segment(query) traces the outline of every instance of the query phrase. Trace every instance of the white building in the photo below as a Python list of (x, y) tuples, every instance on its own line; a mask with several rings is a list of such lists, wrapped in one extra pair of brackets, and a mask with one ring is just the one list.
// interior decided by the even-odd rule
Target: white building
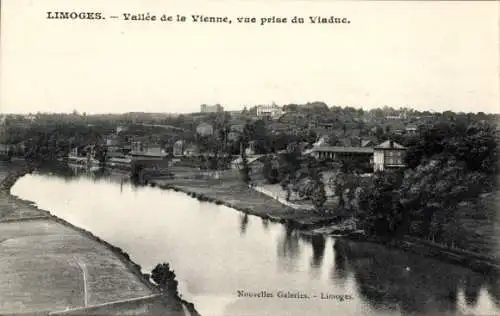
[(173, 156), (176, 157), (182, 157), (184, 153), (185, 146), (185, 142), (183, 140), (179, 140), (175, 142), (173, 146)]
[(200, 107), (200, 112), (203, 113), (215, 113), (222, 112), (224, 111), (224, 107), (219, 104), (214, 105), (210, 105), (202, 104)]
[(388, 140), (377, 146), (373, 148), (373, 163), (374, 171), (382, 171), (386, 169), (393, 168), (398, 168), (405, 167), (404, 160), (404, 156), (407, 148), (403, 146), (392, 141)]
[(196, 130), (197, 134), (201, 135), (202, 136), (209, 136), (213, 135), (214, 131), (214, 129), (212, 125), (207, 123), (201, 123), (197, 126)]

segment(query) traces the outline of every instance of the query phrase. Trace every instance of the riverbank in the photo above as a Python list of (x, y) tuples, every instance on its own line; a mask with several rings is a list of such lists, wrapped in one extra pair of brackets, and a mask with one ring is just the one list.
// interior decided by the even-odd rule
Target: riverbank
[(150, 280), (149, 276), (142, 273), (140, 266), (131, 261), (127, 253), (83, 229), (76, 227), (44, 210), (39, 209), (31, 202), (20, 199), (9, 194), (10, 188), (18, 178), (33, 170), (21, 163), (0, 167), (0, 251), (5, 259), (0, 262), (1, 272), (0, 281), (0, 314), (20, 313), (55, 314), (66, 313), (83, 315), (97, 312), (107, 314), (164, 315), (198, 315), (193, 305), (183, 300), (179, 296), (163, 292)]
[(481, 273), (500, 272), (500, 264), (497, 259), (469, 251), (446, 247), (423, 240), (411, 237), (406, 237), (401, 240), (393, 240), (388, 242), (376, 237), (367, 236), (360, 231), (352, 228), (352, 225), (345, 225), (345, 217), (319, 214), (309, 210), (303, 210), (290, 208), (274, 199), (251, 188), (236, 180), (229, 180), (176, 178), (178, 179), (163, 179), (151, 180), (149, 184), (166, 190), (182, 192), (203, 202), (209, 202), (233, 208), (246, 214), (253, 215), (276, 222), (280, 222), (305, 231), (308, 234), (339, 235), (343, 238), (360, 241), (376, 243), (425, 256), (431, 257), (470, 268)]
[(313, 229), (334, 223), (338, 218), (338, 216), (321, 214), (307, 209), (295, 209), (284, 205), (275, 199), (270, 197), (247, 186), (237, 179), (194, 179), (183, 178), (179, 179), (151, 179), (148, 185), (157, 187), (161, 189), (182, 192), (203, 202), (209, 202), (229, 207), (249, 215), (254, 215), (275, 222), (285, 223), (293, 227), (303, 229)]
[(372, 236), (368, 236), (360, 234), (345, 234), (347, 235), (340, 237), (348, 240), (365, 242), (377, 244), (382, 244), (387, 247), (397, 249), (416, 254), (437, 259), (441, 261), (456, 264), (486, 275), (493, 274), (500, 274), (500, 263), (494, 258), (489, 257), (476, 253), (461, 249), (455, 249), (420, 239), (409, 236), (399, 239), (386, 240)]

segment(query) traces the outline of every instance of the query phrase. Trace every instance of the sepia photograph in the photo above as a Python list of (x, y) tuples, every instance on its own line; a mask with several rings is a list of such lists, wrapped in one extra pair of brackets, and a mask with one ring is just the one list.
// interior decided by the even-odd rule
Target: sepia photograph
[(498, 144), (500, 140), (500, 3), (496, 1), (453, 1), (199, 0), (195, 1), (165, 0), (2, 0), (0, 4), (0, 315), (309, 316), (500, 316), (500, 166)]

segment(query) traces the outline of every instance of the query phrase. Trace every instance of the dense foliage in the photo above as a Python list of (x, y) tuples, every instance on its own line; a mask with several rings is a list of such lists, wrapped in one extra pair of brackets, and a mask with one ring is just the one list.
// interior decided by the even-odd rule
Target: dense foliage
[(408, 234), (453, 246), (463, 247), (464, 234), (460, 222), (459, 207), (461, 203), (476, 201), (481, 194), (495, 191), (495, 180), (498, 176), (497, 132), (489, 125), (474, 124), (467, 127), (441, 122), (424, 131), (421, 140), (411, 148), (408, 160), (410, 167), (403, 172), (396, 173), (386, 172), (375, 175), (370, 183), (361, 190), (367, 193), (360, 197), (360, 202), (363, 206), (361, 218), (365, 228), (373, 234), (395, 236)]
[(174, 271), (170, 269), (169, 263), (161, 263), (154, 268), (151, 273), (151, 277), (156, 284), (164, 291), (170, 295), (174, 296), (178, 296), (178, 282), (175, 278), (176, 276)]

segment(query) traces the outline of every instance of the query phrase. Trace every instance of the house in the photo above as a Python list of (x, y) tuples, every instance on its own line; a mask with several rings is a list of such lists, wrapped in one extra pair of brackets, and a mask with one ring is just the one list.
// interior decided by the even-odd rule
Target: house
[(200, 123), (196, 128), (196, 133), (200, 135), (201, 136), (209, 136), (213, 135), (214, 131), (214, 129), (212, 125), (207, 123)]
[(118, 151), (107, 152), (107, 158), (105, 164), (109, 167), (115, 168), (128, 169), (131, 167), (131, 163), (132, 159), (131, 157), (126, 155), (122, 152)]
[(86, 164), (91, 166), (95, 166), (99, 164), (99, 162), (96, 158), (97, 154), (96, 147), (94, 144), (87, 144), (89, 145), (79, 147), (75, 147), (71, 149), (68, 155), (68, 161), (71, 163), (82, 164)]
[(377, 146), (373, 147), (373, 165), (374, 171), (382, 171), (388, 169), (405, 167), (404, 160), (404, 156), (407, 148), (391, 140), (388, 140)]
[(405, 132), (408, 134), (415, 135), (417, 133), (418, 127), (415, 125), (407, 125), (405, 129)]
[(281, 107), (280, 107), (274, 103), (270, 105), (258, 105), (256, 108), (256, 113), (257, 117), (262, 118), (273, 119), (277, 119), (284, 114), (284, 112)]
[(156, 144), (150, 144), (146, 142), (140, 141), (133, 141), (131, 145), (131, 150), (128, 154), (131, 159), (132, 163), (139, 163), (143, 165), (147, 168), (159, 169), (164, 168), (169, 166), (166, 151), (160, 146)]
[(10, 160), (10, 146), (5, 144), (0, 144), (0, 160)]
[(403, 121), (399, 119), (387, 119), (383, 124), (384, 127), (383, 127), (385, 131), (389, 131), (394, 133), (400, 135), (404, 133), (406, 127)]
[(317, 159), (329, 159), (333, 160), (354, 159), (359, 159), (366, 160), (369, 162), (373, 155), (375, 149), (368, 147), (356, 147), (348, 146), (350, 147), (340, 146), (319, 146), (315, 147), (311, 150), (311, 154)]
[(214, 105), (210, 105), (202, 104), (200, 107), (200, 112), (203, 113), (215, 113), (222, 112), (224, 111), (224, 107), (219, 104)]
[(163, 158), (167, 156), (167, 155), (164, 149), (160, 146), (156, 144), (148, 144), (147, 142), (139, 141), (133, 141), (131, 145), (131, 151), (129, 154), (132, 156), (140, 157), (159, 158), (163, 159)]
[(184, 150), (186, 146), (185, 142), (183, 140), (179, 140), (175, 142), (173, 146), (173, 156), (176, 157), (182, 157), (184, 154)]
[[(250, 170), (250, 175), (254, 175), (254, 177), (250, 176), (254, 179), (256, 174), (257, 175), (261, 177), (264, 164), (265, 155), (260, 155), (256, 156), (247, 158), (247, 164)], [(243, 167), (242, 159), (240, 156), (231, 162), (231, 169), (235, 171), (240, 171)]]
[(121, 149), (123, 144), (119, 136), (114, 134), (110, 135), (108, 135), (105, 139), (105, 145), (108, 151), (109, 152), (113, 152), (122, 150)]

